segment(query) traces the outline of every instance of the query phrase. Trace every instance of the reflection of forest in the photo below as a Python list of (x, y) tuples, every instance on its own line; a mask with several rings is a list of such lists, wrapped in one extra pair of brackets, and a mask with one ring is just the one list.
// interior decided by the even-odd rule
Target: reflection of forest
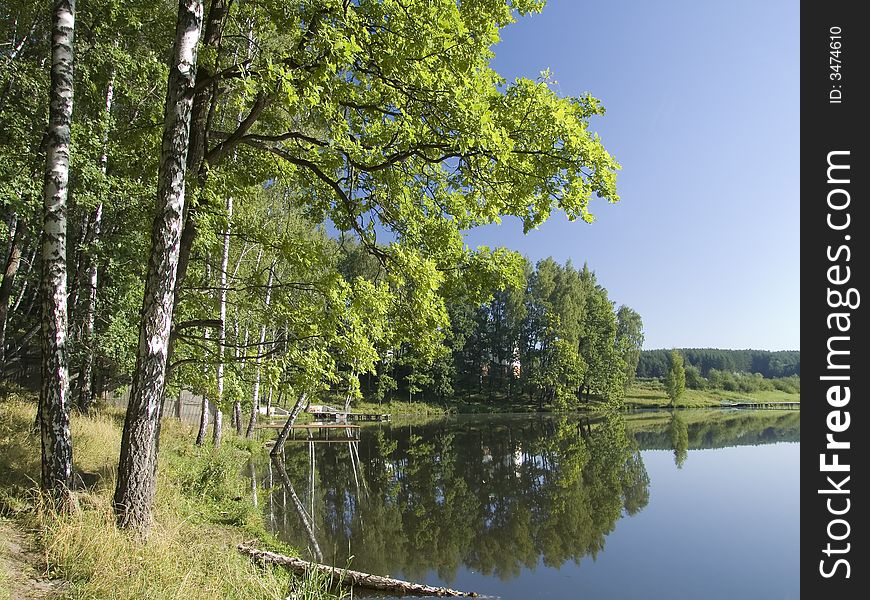
[[(730, 446), (765, 444), (779, 442), (800, 442), (800, 410), (759, 411), (737, 410), (724, 411), (705, 409), (677, 411), (678, 419), (686, 425), (688, 436), (688, 449), (720, 448)], [(641, 449), (673, 449), (672, 437), (672, 425), (673, 415), (668, 411), (643, 411), (627, 415), (625, 428), (638, 443)]]
[[(460, 566), (506, 579), (518, 575), (522, 567), (534, 568), (540, 562), (553, 567), (597, 553), (621, 516), (641, 511), (649, 500), (649, 479), (639, 451), (649, 435), (654, 447), (669, 447), (669, 413), (647, 414), (642, 419), (613, 417), (587, 419), (574, 416), (449, 420), (417, 426), (386, 425), (363, 428), (359, 443), (313, 444), (298, 442), (286, 448), (285, 472), (265, 457), (254, 465), (259, 484), (274, 491), (263, 499), (269, 526), (292, 545), (323, 555), (323, 561), (344, 567), (350, 557), (354, 569), (421, 579), (431, 569), (449, 584)], [(731, 444), (738, 440), (790, 439), (799, 434), (799, 416), (775, 414), (735, 418), (685, 415), (689, 448)]]

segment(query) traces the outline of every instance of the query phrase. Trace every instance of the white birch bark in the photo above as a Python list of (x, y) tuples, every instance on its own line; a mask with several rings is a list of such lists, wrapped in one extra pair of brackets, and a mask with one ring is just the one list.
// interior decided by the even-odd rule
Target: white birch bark
[(220, 290), (219, 311), (220, 325), (218, 335), (218, 355), (216, 391), (217, 396), (215, 417), (213, 433), (213, 446), (220, 447), (222, 437), (222, 413), (224, 385), (224, 359), (226, 340), (227, 294), (227, 272), (229, 261), (229, 253), (233, 204), (232, 197), (228, 197), (226, 206), (227, 210), (227, 225), (224, 232), (220, 274)]
[[(266, 319), (264, 318), (260, 328), (259, 342), (256, 348), (255, 369), (255, 375), (252, 398), (252, 406), (246, 432), (246, 437), (250, 439), (253, 435), (257, 420), (260, 405), (259, 401), (260, 387), (262, 354), (266, 336)], [(266, 289), (266, 293), (264, 301), (267, 315), (270, 305), (275, 263), (270, 266)]]
[[(209, 421), (208, 395), (204, 392), (201, 401), (201, 409), (198, 433), (195, 444), (201, 447), (205, 442)], [(209, 259), (207, 257), (205, 265), (205, 271), (204, 278), (206, 287), (211, 284), (211, 272)], [(204, 328), (203, 337), (205, 341), (205, 346), (208, 347), (208, 341), (210, 337), (209, 328)], [(204, 369), (207, 374), (208, 367), (205, 367)]]
[(197, 48), (202, 27), (203, 13), (203, 0), (180, 0), (176, 28), (172, 62), (170, 66), (158, 178), (157, 211), (152, 232), (152, 243), (139, 332), (139, 345), (122, 440), (117, 481), (113, 504), (119, 526), (137, 529), (146, 534), (151, 526), (151, 508), (156, 490), (156, 471), (160, 404), (164, 394), (169, 338), (172, 322), (174, 288), (176, 282), (185, 195), (186, 160), (189, 142), (191, 105), (195, 83)]
[(42, 457), (41, 482), (43, 487), (58, 503), (67, 497), (72, 475), (72, 446), (69, 422), (70, 414), (70, 394), (67, 355), (67, 337), (68, 331), (66, 249), (67, 207), (70, 149), (70, 131), (73, 103), (73, 85), (75, 0), (54, 0), (52, 19), (51, 84), (43, 204), (42, 283), (42, 381), (39, 412)]

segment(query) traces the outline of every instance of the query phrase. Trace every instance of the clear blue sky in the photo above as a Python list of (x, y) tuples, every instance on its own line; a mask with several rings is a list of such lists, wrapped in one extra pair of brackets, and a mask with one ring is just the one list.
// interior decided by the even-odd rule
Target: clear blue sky
[(633, 307), (643, 316), (647, 348), (692, 347), (799, 349), (799, 2), (734, 0), (727, 2), (613, 0), (605, 2), (550, 0), (543, 13), (522, 19), (505, 29), (493, 66), (506, 78), (533, 77), (549, 66), (563, 96), (589, 92), (603, 101), (608, 113), (591, 123), (623, 168), (617, 179), (621, 201), (614, 206), (600, 200), (591, 203), (595, 224), (572, 223), (556, 214), (538, 230), (524, 236), (517, 222), (475, 229), (466, 236), (469, 245), (502, 245), (519, 250), (534, 260), (551, 256), (562, 262), (570, 257), (578, 267), (587, 261), (615, 302)]

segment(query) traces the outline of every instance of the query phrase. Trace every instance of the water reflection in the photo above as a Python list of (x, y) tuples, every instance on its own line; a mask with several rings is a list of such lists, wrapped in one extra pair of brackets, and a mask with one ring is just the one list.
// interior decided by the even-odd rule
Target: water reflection
[(310, 559), (365, 571), (422, 581), (430, 571), (449, 586), (461, 570), (511, 580), (523, 571), (578, 562), (585, 556), (597, 557), (621, 516), (641, 513), (650, 500), (650, 479), (640, 451), (649, 448), (671, 449), (678, 468), (685, 463), (689, 448), (705, 448), (799, 439), (799, 413), (723, 413), (711, 411), (670, 412), (591, 418), (574, 417), (460, 418), (421, 425), (381, 425), (362, 428), (359, 439), (327, 444), (304, 440), (288, 444), (283, 462), (262, 457), (251, 463), (251, 477), (271, 529), (294, 546), (307, 549)]
[(674, 452), (674, 462), (678, 469), (682, 468), (688, 455), (688, 425), (679, 411), (672, 411), (670, 421), (668, 427), (668, 431), (672, 448)]

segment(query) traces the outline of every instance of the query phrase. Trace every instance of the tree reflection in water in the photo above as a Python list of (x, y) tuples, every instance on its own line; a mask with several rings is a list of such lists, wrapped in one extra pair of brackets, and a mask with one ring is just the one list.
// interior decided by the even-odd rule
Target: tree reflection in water
[[(799, 435), (799, 414), (729, 415), (711, 411), (686, 416), (664, 413), (627, 420), (619, 415), (591, 417), (541, 416), (453, 419), (420, 425), (383, 425), (362, 427), (359, 442), (323, 443), (296, 442), (287, 446), (283, 463), (270, 464), (267, 456), (253, 461), (254, 479), (271, 492), (262, 502), (270, 528), (297, 548), (307, 548), (311, 559), (379, 574), (422, 579), (432, 570), (449, 585), (460, 567), (505, 579), (517, 576), (523, 567), (555, 566), (598, 554), (620, 517), (639, 513), (649, 502), (649, 477), (639, 451), (645, 447), (673, 448), (678, 466), (682, 464), (689, 448), (741, 443), (762, 443)], [(306, 509), (296, 491), (309, 501)]]

